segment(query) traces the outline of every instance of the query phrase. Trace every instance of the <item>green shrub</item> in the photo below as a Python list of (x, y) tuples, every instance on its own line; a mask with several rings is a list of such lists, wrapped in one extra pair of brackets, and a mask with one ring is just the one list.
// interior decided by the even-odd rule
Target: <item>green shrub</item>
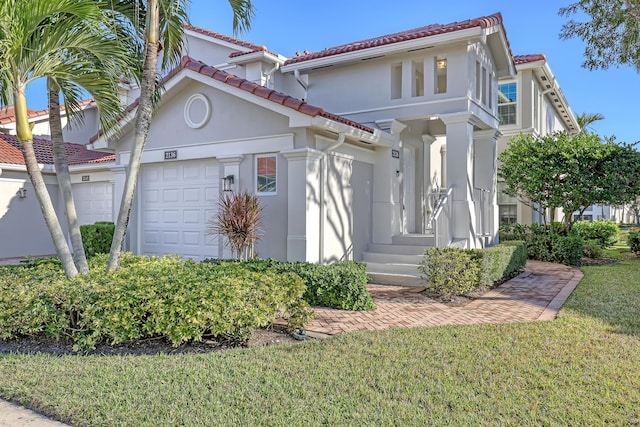
[(632, 252), (637, 255), (640, 255), (640, 231), (632, 231), (628, 233), (627, 241), (628, 245), (629, 245)]
[(268, 325), (284, 314), (291, 329), (301, 328), (314, 314), (302, 297), (305, 287), (300, 277), (292, 273), (252, 272), (237, 265), (218, 266), (213, 264), (198, 263), (175, 256), (159, 257), (141, 257), (125, 254), (119, 269), (111, 273), (105, 273), (106, 255), (98, 255), (91, 260), (91, 276), (80, 275), (72, 279), (66, 279), (61, 269), (44, 264), (31, 268), (13, 269), (0, 277), (0, 339), (43, 333), (50, 337), (72, 339), (77, 350), (93, 349), (98, 342), (107, 341), (115, 344), (130, 340), (152, 337), (165, 337), (177, 346), (186, 341), (201, 340), (204, 334), (244, 339), (254, 330)]
[(425, 251), (424, 258), (419, 267), (422, 276), (426, 283), (427, 290), (432, 293), (443, 296), (463, 295), (477, 288), (480, 280), (481, 266), (478, 258), (472, 251), (455, 248), (430, 248)]
[(531, 234), (526, 236), (527, 251), (529, 259), (550, 262), (562, 263), (568, 265), (580, 265), (583, 252), (583, 242), (581, 237), (577, 235), (539, 234)]
[(115, 227), (113, 223), (109, 222), (97, 222), (94, 224), (80, 226), (80, 231), (82, 236), (85, 253), (88, 258), (92, 257), (97, 254), (109, 253), (110, 251), (112, 241)]
[(272, 259), (253, 259), (240, 262), (230, 260), (208, 259), (203, 262), (221, 265), (236, 264), (251, 271), (259, 272), (272, 271), (280, 273), (291, 272), (295, 273), (302, 278), (306, 286), (304, 298), (311, 306), (324, 306), (347, 310), (370, 310), (375, 309), (372, 298), (366, 287), (367, 282), (366, 265), (362, 263), (351, 261), (341, 261), (326, 266), (303, 262), (283, 262)]
[(584, 242), (583, 253), (584, 256), (590, 258), (600, 258), (604, 255), (604, 250), (601, 245), (599, 240), (591, 239), (593, 240), (588, 240)]
[(577, 235), (569, 235), (567, 236), (559, 236), (554, 245), (553, 250), (553, 262), (558, 262), (567, 265), (576, 266), (580, 266), (583, 254), (583, 241), (581, 237)]
[(521, 241), (508, 241), (508, 242), (474, 251), (480, 263), (480, 273), (478, 285), (490, 287), (502, 282), (506, 279), (513, 276), (517, 272), (524, 268), (527, 260), (527, 251), (525, 243)]
[(579, 221), (574, 223), (570, 232), (580, 235), (585, 241), (593, 240), (597, 240), (602, 248), (605, 248), (613, 245), (619, 241), (620, 237), (620, 226), (611, 220), (598, 220), (596, 221)]

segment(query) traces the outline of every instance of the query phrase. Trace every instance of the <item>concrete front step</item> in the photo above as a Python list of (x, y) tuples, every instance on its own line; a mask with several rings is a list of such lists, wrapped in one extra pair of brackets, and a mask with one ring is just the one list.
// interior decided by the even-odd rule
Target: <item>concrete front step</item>
[(416, 265), (420, 264), (423, 258), (423, 254), (403, 254), (391, 253), (369, 252), (363, 252), (363, 258), (364, 262), (369, 263), (380, 263), (403, 264), (407, 264)]
[(384, 263), (369, 262), (367, 265), (367, 273), (376, 273), (395, 274), (393, 273), (419, 276), (420, 274), (417, 264), (391, 263)]
[(392, 237), (392, 244), (397, 245), (407, 245), (420, 246), (424, 248), (429, 247), (435, 246), (435, 236), (431, 235), (415, 234), (405, 234), (403, 235), (397, 235)]
[(429, 247), (425, 247), (417, 245), (407, 245), (385, 244), (369, 244), (368, 249), (368, 253), (396, 254), (401, 255), (418, 255), (423, 256), (424, 250)]
[(408, 286), (423, 286), (422, 280), (419, 276), (404, 274), (396, 274), (368, 272), (368, 275), (370, 279), (369, 282), (375, 284), (389, 285)]

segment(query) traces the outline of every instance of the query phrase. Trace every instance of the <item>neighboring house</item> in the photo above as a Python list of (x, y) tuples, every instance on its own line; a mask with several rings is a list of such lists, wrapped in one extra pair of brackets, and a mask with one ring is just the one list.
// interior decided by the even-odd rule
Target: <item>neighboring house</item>
[[(40, 207), (27, 173), (19, 142), (15, 136), (0, 133), (0, 258), (48, 255), (55, 254), (55, 249), (41, 212)], [(111, 221), (113, 217), (112, 204), (112, 184), (110, 167), (114, 160), (114, 154), (87, 150), (83, 144), (65, 144), (69, 161), (78, 218), (81, 225), (102, 221)], [(34, 141), (34, 148), (50, 195), (65, 234), (67, 227), (63, 200), (60, 194), (53, 164), (52, 146), (50, 141), (37, 138)]]
[[(65, 141), (82, 144), (86, 144), (89, 140), (99, 129), (99, 120), (98, 111), (95, 102), (91, 99), (78, 102), (81, 109), (81, 121), (69, 123), (66, 113), (64, 105), (61, 106), (61, 119), (63, 130), (63, 137)], [(33, 137), (50, 140), (50, 136), (49, 117), (47, 109), (39, 110), (28, 109), (29, 122), (32, 127)], [(0, 133), (16, 135), (16, 120), (12, 105), (8, 107), (0, 107)], [(122, 100), (127, 100), (124, 96)]]
[[(498, 154), (506, 149), (511, 138), (521, 133), (527, 135), (541, 136), (558, 131), (564, 131), (574, 134), (580, 131), (578, 123), (544, 55), (540, 54), (514, 56), (517, 72), (517, 76), (500, 78), (498, 90), (498, 111), (502, 135), (498, 143)], [(530, 206), (498, 191), (499, 219), (501, 224), (519, 223), (528, 225), (542, 222), (542, 216)], [(562, 218), (562, 211), (557, 211), (556, 218)], [(502, 186), (499, 181), (498, 186)]]
[[(498, 136), (498, 78), (516, 79), (515, 67), (500, 14), (444, 25), (433, 25), (292, 57), (287, 59), (260, 46), (187, 25), (187, 54), (180, 67), (165, 78), (165, 91), (151, 126), (128, 234), (130, 251), (147, 254), (177, 253), (198, 259), (227, 255), (222, 241), (206, 233), (208, 222), (215, 216), (223, 179), (233, 177), (233, 191), (246, 190), (258, 196), (264, 208), (262, 228), (265, 234), (256, 249), (260, 257), (325, 263), (343, 259), (365, 260), (371, 265), (390, 264), (389, 269), (417, 276), (416, 261), (426, 246), (480, 247), (496, 243), (498, 220), (496, 200), (496, 144)], [(132, 143), (134, 109), (124, 118), (124, 135), (113, 140), (99, 133), (92, 141), (92, 148), (114, 150), (114, 200), (119, 204)]]

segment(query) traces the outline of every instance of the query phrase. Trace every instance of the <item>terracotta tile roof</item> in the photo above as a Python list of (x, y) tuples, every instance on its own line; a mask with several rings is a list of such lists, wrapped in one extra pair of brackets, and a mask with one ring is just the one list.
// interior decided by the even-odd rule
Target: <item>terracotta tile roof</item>
[[(163, 78), (164, 84), (171, 79), (184, 69), (189, 69), (198, 73), (241, 89), (263, 98), (282, 105), (313, 117), (320, 116), (341, 123), (345, 124), (372, 134), (374, 133), (373, 129), (340, 116), (326, 112), (322, 108), (313, 106), (303, 101), (257, 84), (231, 74), (208, 65), (200, 61), (184, 56), (181, 61), (180, 66), (174, 69)], [(139, 105), (139, 98), (125, 108), (122, 117), (134, 110)], [(90, 138), (91, 144), (104, 134), (102, 128), (97, 134)]]
[(474, 19), (446, 24), (435, 24), (378, 37), (329, 48), (316, 52), (311, 52), (297, 53), (295, 57), (289, 58), (284, 64), (288, 65), (311, 60), (352, 52), (406, 41), (428, 37), (476, 27), (486, 28), (501, 24), (503, 21), (501, 13), (495, 13), (495, 14)]
[(182, 69), (189, 69), (198, 73), (241, 89), (268, 100), (292, 109), (304, 114), (314, 117), (320, 116), (331, 120), (351, 126), (369, 133), (375, 133), (372, 129), (361, 124), (345, 118), (325, 111), (321, 108), (308, 104), (301, 100), (265, 87), (228, 73), (186, 56), (182, 58), (181, 65)]
[[(13, 105), (6, 107), (0, 107), (0, 124), (6, 124), (16, 122), (14, 107)], [(28, 108), (28, 119), (35, 118), (45, 116), (49, 113), (48, 109), (35, 110)], [(77, 103), (81, 107), (86, 106), (94, 102), (94, 99), (86, 99), (88, 100), (83, 100)], [(64, 105), (61, 105), (61, 112), (65, 109)]]
[(256, 44), (242, 40), (219, 33), (212, 31), (199, 27), (194, 26), (189, 24), (185, 24), (185, 29), (189, 30), (230, 43), (246, 48), (250, 49), (250, 52), (235, 52), (230, 55), (230, 57), (233, 57), (255, 52), (262, 51), (269, 52), (266, 46), (260, 46)]
[[(66, 152), (68, 157), (69, 165), (74, 165), (111, 162), (115, 161), (115, 155), (104, 152), (87, 150), (86, 146), (81, 144), (65, 143)], [(18, 139), (15, 135), (0, 134), (0, 163), (24, 165), (25, 163)], [(52, 143), (48, 140), (34, 138), (33, 142), (37, 160), (41, 164), (54, 164), (53, 160)]]
[(518, 55), (514, 56), (514, 63), (517, 65), (534, 62), (541, 61), (546, 61), (546, 56), (543, 54), (530, 54), (526, 55)]

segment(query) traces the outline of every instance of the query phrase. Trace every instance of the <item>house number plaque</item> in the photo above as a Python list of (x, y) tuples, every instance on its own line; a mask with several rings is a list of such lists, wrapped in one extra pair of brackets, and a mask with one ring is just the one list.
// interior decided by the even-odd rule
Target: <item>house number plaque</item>
[(170, 151), (165, 151), (164, 154), (164, 160), (172, 160), (177, 159), (177, 150), (172, 150)]
[(392, 153), (392, 158), (396, 158), (398, 159), (400, 158), (400, 154), (399, 150), (393, 150), (392, 148), (391, 155)]

